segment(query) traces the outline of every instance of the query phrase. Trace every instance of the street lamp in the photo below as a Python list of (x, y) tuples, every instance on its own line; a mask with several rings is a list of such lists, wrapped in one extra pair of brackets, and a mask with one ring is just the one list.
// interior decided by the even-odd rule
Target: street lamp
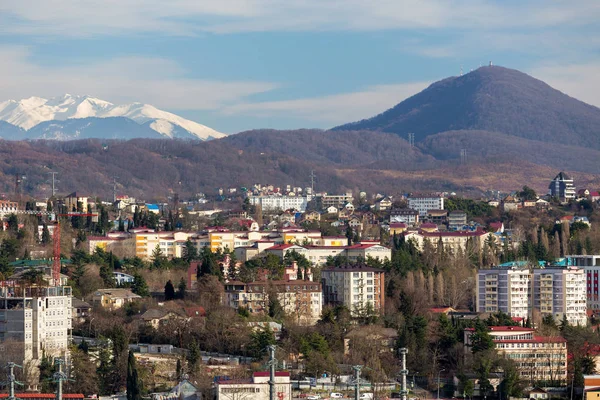
[(440, 398), (440, 373), (446, 370), (444, 369), (440, 369), (442, 370), (438, 370), (437, 379), (437, 400), (441, 399)]

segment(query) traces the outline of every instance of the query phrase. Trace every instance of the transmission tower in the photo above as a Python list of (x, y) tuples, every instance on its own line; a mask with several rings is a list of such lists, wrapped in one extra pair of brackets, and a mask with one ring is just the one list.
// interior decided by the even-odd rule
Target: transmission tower
[(48, 173), (52, 175), (52, 188), (51, 197), (54, 197), (56, 193), (56, 187), (55, 182), (56, 182), (55, 178), (58, 172), (50, 172)]
[(268, 345), (267, 349), (269, 353), (269, 360), (268, 364), (270, 373), (269, 386), (269, 400), (275, 400), (275, 371), (277, 360), (275, 359), (275, 355), (276, 345)]
[(69, 379), (67, 375), (63, 370), (64, 359), (60, 358), (55, 358), (55, 365), (57, 368), (57, 372), (54, 373), (51, 380), (57, 384), (56, 396), (56, 400), (63, 400), (63, 381), (72, 381), (72, 379)]
[(409, 144), (411, 148), (414, 148), (415, 144), (415, 134), (411, 132), (412, 133), (408, 133), (408, 138)]

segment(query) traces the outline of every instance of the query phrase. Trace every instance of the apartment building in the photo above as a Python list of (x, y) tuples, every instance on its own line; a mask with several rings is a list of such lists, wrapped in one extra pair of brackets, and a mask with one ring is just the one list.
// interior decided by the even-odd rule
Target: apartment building
[(269, 253), (274, 254), (282, 258), (288, 253), (294, 251), (306, 257), (308, 261), (315, 265), (324, 265), (329, 257), (344, 256), (348, 258), (350, 262), (356, 262), (360, 260), (365, 260), (370, 257), (382, 261), (391, 260), (391, 249), (387, 247), (372, 243), (367, 242), (350, 246), (338, 245), (333, 246), (329, 245), (318, 246), (310, 245), (279, 244), (265, 249), (265, 253)]
[(449, 213), (447, 218), (448, 220), (448, 228), (451, 230), (462, 230), (465, 225), (467, 225), (467, 213), (463, 211), (459, 210), (454, 210)]
[(565, 315), (570, 324), (583, 325), (587, 324), (586, 308), (585, 277), (583, 269), (575, 267), (548, 266), (543, 268), (530, 268), (527, 262), (512, 262), (488, 269), (483, 269), (478, 271), (476, 283), (476, 311), (483, 313), (493, 313), (501, 311), (513, 317), (529, 318), (535, 308), (543, 316), (552, 315), (557, 322), (561, 321)]
[(430, 196), (410, 196), (408, 199), (408, 208), (413, 209), (418, 211), (421, 218), (426, 217), (429, 210), (444, 210), (444, 196), (432, 195)]
[(321, 209), (325, 210), (330, 207), (335, 207), (338, 209), (344, 208), (349, 202), (351, 204), (355, 201), (351, 192), (346, 193), (341, 195), (317, 194), (317, 200), (319, 203)]
[(447, 249), (453, 251), (464, 250), (468, 247), (470, 242), (472, 246), (477, 246), (482, 249), (488, 240), (497, 240), (494, 234), (490, 232), (484, 232), (483, 230), (469, 231), (436, 232), (432, 232), (425, 229), (420, 229), (417, 231), (408, 231), (405, 235), (405, 240), (407, 241), (412, 240), (418, 249), (422, 250), (426, 239), (433, 245), (436, 246), (440, 243)]
[[(67, 286), (46, 287), (38, 286), (28, 287), (12, 281), (3, 281), (0, 290), (0, 349), (9, 357), (11, 361), (23, 366), (35, 381), (39, 373), (37, 368), (43, 356), (69, 358), (69, 339), (72, 326), (72, 303), (71, 288)], [(33, 390), (38, 389), (34, 386), (26, 389)]]
[[(496, 326), (490, 328), (490, 333), (499, 355), (512, 360), (516, 363), (521, 378), (531, 385), (541, 382), (546, 382), (556, 387), (567, 382), (567, 340), (559, 336), (547, 337), (536, 335), (534, 329), (514, 326)], [(464, 342), (466, 347), (471, 346), (471, 337), (474, 332), (474, 328), (465, 328), (464, 333)]]
[(586, 276), (586, 286), (587, 308), (597, 313), (600, 308), (600, 255), (570, 255), (566, 256), (568, 264), (582, 268)]
[(392, 209), (390, 215), (390, 220), (389, 218), (390, 223), (404, 223), (408, 225), (414, 225), (418, 224), (419, 220), (419, 211), (409, 208), (403, 208), (401, 209)]
[(316, 323), (321, 315), (323, 303), (322, 298), (322, 288), (320, 283), (309, 280), (298, 280), (294, 273), (294, 276), (286, 275), (291, 279), (277, 280), (263, 280), (246, 283), (237, 281), (226, 282), (223, 300), (224, 305), (237, 309), (241, 307), (247, 308), (252, 313), (268, 313), (269, 296), (275, 295), (287, 315), (295, 319), (298, 324), (311, 325)]
[(311, 195), (303, 196), (277, 195), (250, 195), (248, 197), (250, 204), (261, 207), (263, 211), (289, 210), (292, 209), (302, 212), (306, 211), (307, 205), (312, 199)]
[(548, 194), (552, 197), (558, 198), (560, 202), (567, 202), (570, 200), (575, 199), (576, 195), (576, 190), (573, 179), (564, 172), (561, 172), (550, 182)]
[(385, 289), (385, 273), (383, 270), (370, 267), (364, 264), (348, 264), (340, 267), (331, 266), (324, 268), (321, 272), (324, 300), (325, 304), (334, 305), (343, 305), (347, 307), (353, 315), (359, 315), (370, 306), (376, 313), (383, 314), (384, 310)]

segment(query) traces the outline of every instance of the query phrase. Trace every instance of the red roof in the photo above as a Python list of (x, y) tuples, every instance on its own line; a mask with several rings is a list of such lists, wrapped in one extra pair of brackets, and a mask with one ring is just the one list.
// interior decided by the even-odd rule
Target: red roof
[(206, 312), (204, 308), (200, 306), (195, 306), (197, 307), (185, 307), (184, 310), (187, 316), (190, 317), (195, 317), (199, 316), (204, 317), (206, 316)]
[(268, 248), (265, 250), (284, 250), (297, 245), (293, 244), (279, 244), (281, 245), (276, 245)]
[(419, 231), (420, 234), (427, 237), (470, 237), (481, 236), (486, 233), (478, 229), (478, 231), (463, 231), (441, 232), (433, 232)]
[(534, 336), (533, 339), (513, 340), (494, 340), (494, 343), (565, 343), (568, 341), (562, 337), (552, 337)]
[(391, 223), (389, 224), (390, 228), (405, 228), (408, 226), (404, 223)]
[[(491, 331), (500, 331), (498, 332), (505, 331), (513, 331), (528, 332), (532, 332), (535, 330), (531, 328), (522, 327), (518, 326), (491, 326), (493, 327), (489, 327)], [(464, 330), (472, 331), (476, 330), (473, 328), (467, 328)]]
[(423, 223), (422, 225), (421, 223), (421, 228), (437, 228), (437, 224), (433, 223)]
[[(268, 377), (270, 376), (270, 372), (266, 371), (257, 371), (259, 372), (254, 372), (253, 375), (255, 377)], [(290, 375), (290, 373), (286, 371), (276, 371), (275, 374), (276, 377), (289, 377)]]
[[(15, 393), (15, 397), (19, 398), (36, 399), (52, 399), (56, 398), (56, 395), (52, 393)], [(62, 394), (63, 398), (68, 399), (84, 399), (84, 394)], [(9, 394), (5, 393), (0, 394), (0, 398), (7, 398)]]

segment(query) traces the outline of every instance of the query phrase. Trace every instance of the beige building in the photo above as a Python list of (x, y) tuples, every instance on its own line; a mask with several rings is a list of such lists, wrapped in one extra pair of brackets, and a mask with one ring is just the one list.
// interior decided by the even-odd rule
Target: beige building
[(423, 250), (425, 240), (428, 240), (433, 246), (437, 246), (440, 242), (447, 249), (454, 251), (458, 251), (459, 248), (465, 251), (470, 240), (473, 244), (473, 246), (477, 246), (482, 249), (487, 240), (496, 240), (495, 236), (492, 232), (487, 233), (481, 230), (475, 231), (441, 232), (428, 232), (424, 230), (420, 230), (418, 231), (410, 231), (405, 234), (405, 240), (407, 241), (412, 240), (418, 249)]
[[(495, 344), (495, 347), (499, 354), (514, 361), (519, 371), (521, 378), (533, 385), (537, 382), (548, 382), (552, 386), (559, 386), (565, 384), (567, 380), (567, 340), (561, 337), (550, 337), (536, 336), (534, 329), (515, 326), (497, 326), (490, 328), (490, 334)], [(474, 328), (467, 328), (464, 332), (464, 342), (467, 347), (471, 345), (471, 337), (474, 332)]]
[(142, 298), (138, 294), (134, 294), (130, 289), (124, 289), (113, 288), (109, 289), (99, 289), (92, 294), (92, 304), (109, 309), (117, 309), (122, 307), (126, 304)]
[(384, 270), (372, 268), (364, 264), (351, 264), (338, 267), (332, 266), (322, 269), (321, 273), (323, 288), (323, 295), (325, 304), (334, 305), (343, 305), (347, 307), (353, 315), (359, 315), (370, 306), (376, 313), (383, 314), (385, 302), (385, 274)]

